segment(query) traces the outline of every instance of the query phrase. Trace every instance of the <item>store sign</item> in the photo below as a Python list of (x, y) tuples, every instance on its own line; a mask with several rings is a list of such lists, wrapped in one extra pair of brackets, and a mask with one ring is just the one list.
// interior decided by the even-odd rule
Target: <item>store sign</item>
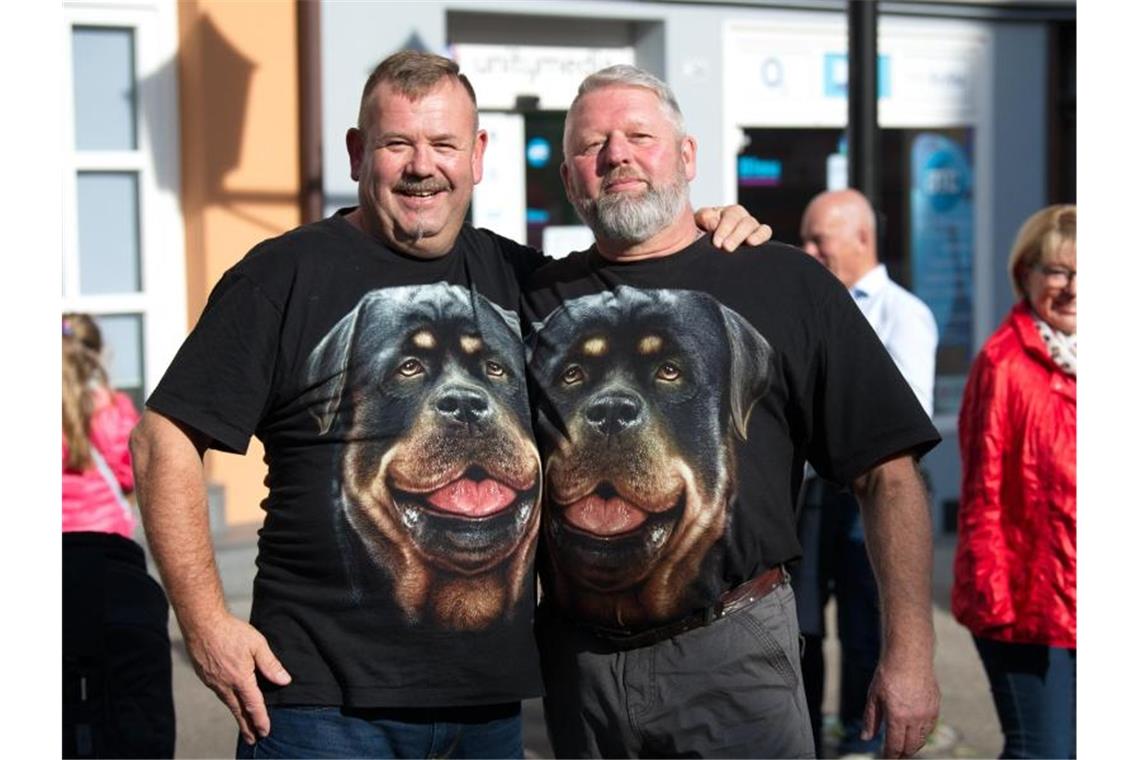
[(607, 48), (474, 44), (461, 43), (450, 46), (451, 55), (471, 82), (477, 94), (480, 109), (514, 110), (519, 96), (537, 98), (537, 108), (544, 110), (566, 110), (573, 100), (581, 82), (586, 76), (611, 65), (635, 63), (633, 47)]
[[(837, 19), (814, 22), (757, 24), (743, 21), (726, 22), (724, 36), (723, 83), (727, 117), (732, 124), (755, 126), (844, 126), (847, 118), (846, 99), (849, 75), (845, 28)], [(959, 126), (976, 122), (981, 41), (971, 32), (945, 33), (936, 26), (917, 26), (885, 18), (880, 26), (877, 78), (880, 126), (887, 127)]]
[[(847, 94), (849, 74), (849, 66), (846, 52), (829, 52), (824, 54), (824, 97), (831, 97), (846, 98)], [(877, 58), (877, 90), (880, 99), (890, 98), (891, 94), (890, 56), (880, 55)]]

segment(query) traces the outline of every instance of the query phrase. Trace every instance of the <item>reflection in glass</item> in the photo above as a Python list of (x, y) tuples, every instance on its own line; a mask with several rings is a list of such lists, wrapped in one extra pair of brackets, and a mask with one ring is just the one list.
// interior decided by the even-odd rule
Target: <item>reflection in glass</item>
[(80, 291), (83, 295), (138, 292), (141, 285), (139, 241), (138, 176), (133, 172), (80, 172), (77, 177), (77, 191)]
[(143, 317), (139, 314), (107, 314), (94, 316), (103, 336), (105, 365), (108, 370), (112, 386), (127, 393), (131, 396), (137, 408), (141, 410), (144, 397)]
[[(887, 266), (891, 279), (924, 300), (938, 319), (939, 345), (936, 363), (935, 414), (956, 414), (973, 350), (974, 305), (972, 294), (974, 246), (972, 185), (973, 131), (970, 127), (927, 129), (888, 128), (880, 130), (880, 191), (878, 239), (878, 258)], [(846, 186), (845, 141), (843, 128), (745, 128), (746, 144), (737, 157), (738, 199), (752, 214), (773, 227), (775, 239), (799, 245), (801, 216), (808, 203), (820, 191)], [(937, 140), (939, 150), (916, 151), (914, 145), (925, 140)]]
[(81, 150), (132, 150), (136, 148), (136, 98), (133, 30), (99, 27), (74, 27), (72, 31), (75, 132), (76, 149)]

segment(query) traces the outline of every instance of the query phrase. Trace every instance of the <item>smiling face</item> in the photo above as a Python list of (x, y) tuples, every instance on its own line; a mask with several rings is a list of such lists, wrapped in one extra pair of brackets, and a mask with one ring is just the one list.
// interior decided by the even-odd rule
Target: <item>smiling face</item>
[(627, 243), (638, 243), (650, 238), (681, 219), (688, 203), (688, 183), (695, 175), (695, 143), (691, 137), (680, 135), (654, 92), (643, 87), (612, 85), (579, 96), (567, 117), (564, 145), (565, 159), (561, 171), (567, 195), (583, 219), (600, 238)]
[(1049, 325), (1062, 333), (1071, 334), (1076, 332), (1077, 287), (1076, 280), (1076, 248), (1073, 240), (1064, 240), (1057, 248), (1053, 255), (1027, 268), (1022, 280), (1022, 288), (1034, 311)]
[(362, 224), (365, 230), (402, 252), (423, 258), (440, 257), (451, 250), (462, 226), (470, 203), (474, 185), (481, 180), (483, 154), (487, 139), (486, 133), (477, 129), (476, 112), (470, 96), (456, 80), (447, 77), (420, 98), (414, 100), (383, 81), (375, 88), (366, 107), (368, 116), (362, 129), (350, 129), (347, 138), (353, 180), (357, 180)]

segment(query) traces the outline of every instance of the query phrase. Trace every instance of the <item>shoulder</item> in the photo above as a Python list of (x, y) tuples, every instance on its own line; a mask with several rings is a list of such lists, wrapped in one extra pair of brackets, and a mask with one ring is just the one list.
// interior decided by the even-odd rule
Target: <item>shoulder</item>
[(222, 275), (211, 295), (211, 300), (240, 285), (263, 296), (279, 310), (283, 310), (298, 285), (309, 287), (327, 279), (343, 276), (341, 266), (347, 264), (347, 255), (356, 248), (346, 222), (334, 216), (323, 220), (298, 227), (258, 243)]
[(225, 272), (217, 285), (217, 289), (224, 289), (241, 280), (247, 280), (256, 287), (274, 291), (277, 285), (294, 281), (298, 270), (304, 267), (304, 262), (326, 256), (332, 244), (329, 230), (321, 227), (322, 223), (315, 223), (293, 229), (274, 237), (263, 240), (255, 245)]
[(979, 352), (977, 360), (989, 365), (996, 366), (1007, 364), (1012, 360), (1017, 359), (1022, 352), (1019, 339), (1010, 319), (1007, 318), (986, 341)]
[(571, 253), (564, 257), (556, 259), (545, 257), (543, 265), (535, 271), (526, 283), (526, 291), (537, 291), (551, 287), (560, 282), (585, 276), (590, 270), (590, 249)]
[(858, 310), (848, 291), (836, 277), (822, 264), (800, 248), (780, 242), (771, 241), (759, 247), (741, 248), (741, 266), (748, 270), (740, 273), (762, 288), (764, 293), (787, 303), (804, 306), (814, 311), (831, 313), (835, 310), (845, 318), (850, 312)]
[(519, 284), (546, 261), (545, 256), (529, 246), (521, 244), (492, 230), (464, 224), (456, 241), (456, 252), (460, 253), (479, 270), (495, 271)]
[(506, 255), (516, 256), (541, 262), (547, 259), (541, 252), (527, 245), (519, 243), (492, 230), (465, 225), (460, 237), (465, 238), (482, 247), (490, 247)]
[(838, 280), (820, 263), (800, 248), (778, 241), (769, 241), (759, 246), (743, 245), (733, 252), (728, 253), (713, 246), (707, 235), (694, 244), (691, 249), (700, 262), (700, 272), (715, 276), (723, 283), (737, 281), (743, 286), (758, 290), (760, 294), (779, 295), (830, 294), (850, 298)]
[(892, 295), (893, 305), (898, 309), (930, 323), (935, 323), (933, 313), (926, 303), (908, 290), (888, 278), (888, 289)]
[(985, 342), (975, 358), (970, 370), (970, 380), (984, 388), (997, 389), (1008, 385), (1015, 389), (1020, 385), (1016, 382), (1011, 382), (1012, 378), (1018, 377), (1024, 374), (1025, 366), (1029, 361), (1010, 319), (1007, 318)]
[(720, 256), (731, 264), (746, 268), (783, 286), (792, 283), (815, 290), (820, 289), (850, 297), (837, 279), (818, 261), (798, 247), (777, 241), (770, 241), (760, 246), (742, 246), (736, 253)]
[(91, 423), (93, 429), (97, 427), (104, 431), (124, 429), (128, 432), (139, 420), (138, 412), (129, 396), (122, 392), (109, 389), (100, 386), (92, 391), (93, 409)]
[(296, 264), (309, 257), (315, 258), (327, 255), (330, 249), (350, 245), (345, 230), (339, 228), (346, 222), (333, 217), (294, 228), (274, 237), (266, 239), (257, 244), (233, 267), (234, 271), (253, 277), (268, 276), (285, 265)]

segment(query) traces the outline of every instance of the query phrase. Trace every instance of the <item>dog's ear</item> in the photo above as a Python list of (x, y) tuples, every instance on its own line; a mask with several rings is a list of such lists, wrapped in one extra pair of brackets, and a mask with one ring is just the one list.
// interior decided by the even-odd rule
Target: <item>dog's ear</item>
[(473, 300), (473, 309), (475, 313), (477, 325), (483, 318), (483, 312), (489, 312), (503, 320), (515, 336), (521, 338), (521, 321), (515, 312), (505, 309), (494, 302), (476, 293)]
[(338, 413), (349, 372), (349, 363), (358, 320), (369, 299), (367, 295), (354, 310), (340, 320), (326, 335), (309, 356), (305, 369), (306, 382), (314, 396), (312, 413), (317, 420), (320, 434), (324, 436), (332, 427)]
[(731, 420), (737, 434), (742, 440), (746, 440), (749, 417), (755, 403), (768, 391), (772, 370), (772, 350), (769, 343), (751, 324), (735, 311), (721, 304), (720, 308), (726, 331), (730, 356), (729, 396)]

